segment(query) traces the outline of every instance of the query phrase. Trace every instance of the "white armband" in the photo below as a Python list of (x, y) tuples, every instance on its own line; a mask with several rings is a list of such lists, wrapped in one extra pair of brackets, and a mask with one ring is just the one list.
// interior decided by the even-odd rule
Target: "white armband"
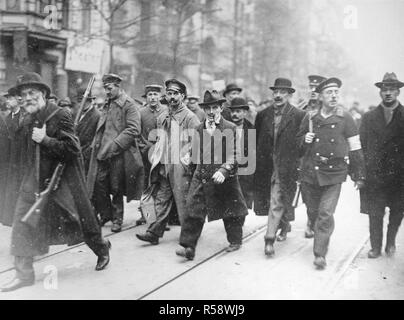
[(350, 137), (347, 139), (349, 144), (349, 151), (353, 151), (360, 150), (361, 148), (361, 144), (360, 140), (359, 135), (355, 135), (355, 136)]

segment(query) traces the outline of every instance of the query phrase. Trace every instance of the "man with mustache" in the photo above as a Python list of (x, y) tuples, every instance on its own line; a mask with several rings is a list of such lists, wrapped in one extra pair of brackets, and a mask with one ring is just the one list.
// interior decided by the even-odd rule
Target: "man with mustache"
[[(296, 135), (305, 112), (291, 105), (289, 101), (295, 91), (290, 80), (285, 78), (276, 78), (274, 86), (270, 87), (273, 92), (273, 105), (258, 113), (256, 119), (257, 149), (257, 166), (255, 174), (255, 188), (254, 209), (257, 215), (268, 215), (267, 230), (265, 237), (265, 254), (270, 257), (275, 254), (274, 245), (275, 240), (284, 241), (290, 229), (290, 221), (294, 220), (294, 209), (292, 205), (294, 195), (296, 188), (298, 156), (299, 158)], [(276, 237), (277, 230), (281, 229), (280, 234)]]
[[(107, 266), (110, 260), (109, 252), (110, 242), (102, 237), (100, 228), (85, 187), (83, 168), (80, 159), (80, 144), (74, 133), (74, 126), (71, 112), (46, 100), (50, 93), (50, 88), (43, 81), (39, 74), (30, 72), (19, 77), (16, 87), (17, 94), (22, 97), (23, 106), (29, 115), (24, 119), (24, 127), (27, 144), (27, 170), (25, 170), (16, 206), (11, 237), (11, 253), (14, 257), (15, 278), (0, 288), (4, 292), (12, 291), (35, 284), (34, 257), (48, 253), (50, 244), (64, 244), (73, 245), (84, 241), (98, 257), (96, 270), (102, 270)], [(38, 224), (33, 226), (21, 221), (36, 200), (36, 194), (44, 190), (57, 165), (63, 163), (64, 167), (57, 189), (51, 193), (45, 207), (41, 212)]]
[(226, 87), (223, 93), (223, 97), (224, 96), (226, 100), (223, 105), (222, 112), (222, 117), (228, 121), (231, 121), (230, 105), (232, 100), (237, 97), (239, 97), (243, 89), (238, 86), (238, 85), (234, 83), (229, 83)]
[(181, 224), (185, 213), (186, 198), (192, 176), (192, 168), (190, 162), (191, 140), (192, 142), (193, 131), (200, 123), (196, 115), (185, 106), (184, 99), (186, 98), (187, 92), (185, 84), (176, 79), (170, 79), (165, 82), (166, 90), (165, 98), (168, 103), (168, 108), (157, 118), (158, 139), (150, 153), (151, 168), (149, 178), (150, 190), (153, 190), (152, 195), (152, 201), (156, 216), (156, 220), (152, 222), (144, 234), (136, 234), (137, 238), (142, 241), (148, 242), (154, 245), (158, 244), (166, 229), (172, 207), (175, 204)]
[[(302, 193), (307, 209), (311, 213), (314, 224), (314, 239), (313, 252), (315, 257), (314, 264), (318, 270), (326, 268), (326, 259), (330, 238), (334, 229), (334, 220), (333, 216), (337, 205), (341, 189), (341, 185), (346, 179), (348, 172), (358, 189), (364, 187), (364, 162), (357, 128), (353, 117), (339, 105), (339, 97), (342, 81), (334, 77), (323, 81), (316, 89), (323, 107), (312, 113), (308, 113), (303, 120), (297, 136), (301, 154), (303, 155), (301, 167), (301, 183)], [(349, 156), (349, 166), (346, 160)]]
[[(256, 148), (249, 145), (249, 135), (255, 134), (255, 129), (251, 122), (246, 119), (248, 114), (249, 106), (246, 100), (240, 97), (236, 97), (230, 103), (231, 120), (236, 126), (237, 140), (240, 147), (239, 153), (242, 153), (242, 159), (249, 159), (244, 163), (239, 163), (238, 166), (239, 182), (248, 208), (252, 210), (254, 182), (254, 172), (251, 174), (247, 174), (242, 170), (253, 164), (247, 162), (250, 160), (255, 162), (256, 158)], [(254, 150), (254, 154), (249, 154), (249, 150)]]
[(395, 241), (403, 216), (404, 202), (404, 108), (398, 100), (400, 89), (404, 83), (398, 80), (395, 73), (386, 73), (382, 81), (375, 84), (379, 88), (382, 101), (377, 108), (364, 114), (360, 129), (360, 136), (365, 159), (367, 176), (366, 185), (361, 191), (361, 212), (369, 214), (369, 228), (371, 249), (368, 253), (368, 258), (378, 258), (381, 254), (383, 239), (383, 220), (385, 213), (385, 208), (389, 206), (389, 220), (386, 238), (385, 251), (388, 256), (394, 255), (396, 248)]
[(100, 215), (100, 222), (102, 226), (109, 221), (113, 221), (111, 232), (121, 232), (124, 215), (124, 208), (123, 197), (126, 196), (127, 202), (139, 198), (143, 190), (144, 176), (143, 164), (137, 141), (141, 133), (141, 123), (140, 112), (133, 99), (129, 97), (121, 87), (122, 78), (115, 74), (107, 74), (102, 77), (104, 89), (107, 97), (107, 101), (101, 111), (101, 116), (98, 122), (93, 145), (87, 182), (90, 195), (97, 213)]

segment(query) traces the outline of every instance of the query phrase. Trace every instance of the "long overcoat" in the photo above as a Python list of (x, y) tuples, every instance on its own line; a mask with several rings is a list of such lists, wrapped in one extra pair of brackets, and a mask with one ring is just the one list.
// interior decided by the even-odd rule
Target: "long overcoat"
[(375, 207), (375, 203), (382, 200), (385, 195), (392, 197), (394, 202), (399, 208), (399, 210), (404, 211), (404, 109), (400, 103), (394, 111), (392, 119), (387, 125), (384, 115), (383, 107), (380, 105), (375, 109), (364, 114), (361, 124), (360, 131), (360, 136), (362, 148), (365, 160), (366, 176), (365, 188), (360, 190), (361, 202), (361, 212), (367, 214), (370, 207)]
[(284, 218), (290, 221), (294, 219), (294, 209), (292, 205), (293, 198), (296, 190), (296, 182), (298, 175), (298, 167), (299, 155), (296, 137), (301, 121), (306, 113), (287, 103), (284, 107), (282, 118), (276, 139), (276, 144), (274, 147), (274, 107), (273, 105), (259, 112), (256, 119), (257, 147), (257, 165), (254, 182), (255, 187), (254, 202), (254, 210), (257, 215), (267, 215), (270, 207), (271, 181), (272, 174), (274, 169), (273, 164), (273, 159), (275, 155), (279, 172), (280, 186), (286, 207), (286, 214)]
[[(197, 116), (183, 104), (174, 112), (167, 109), (157, 118), (158, 141), (151, 147), (150, 156), (150, 160), (151, 166), (149, 178), (149, 185), (157, 185), (159, 182), (159, 172), (164, 165), (164, 171), (169, 179), (180, 222), (182, 221), (186, 208), (186, 199), (193, 173), (191, 165), (181, 159), (190, 156), (191, 144), (194, 130), (200, 123)], [(155, 202), (153, 196), (151, 201)]]
[[(198, 217), (207, 215), (209, 221), (231, 217), (242, 217), (248, 214), (247, 206), (239, 183), (237, 174), (236, 143), (236, 126), (232, 123), (226, 120), (222, 116), (212, 136), (206, 132), (206, 127), (205, 122), (199, 125), (196, 133), (199, 138), (193, 138), (192, 156), (192, 160), (196, 168), (194, 172), (187, 198), (187, 214)], [(217, 184), (213, 182), (212, 177), (218, 170), (225, 176), (225, 181), (221, 184)]]
[[(100, 228), (86, 191), (84, 171), (80, 157), (80, 147), (78, 139), (74, 134), (71, 114), (68, 110), (58, 107), (52, 103), (48, 102), (45, 108), (39, 112), (36, 116), (30, 115), (24, 121), (24, 128), (27, 141), (27, 165), (16, 206), (11, 239), (11, 254), (17, 256), (35, 256), (47, 253), (51, 244), (65, 244), (72, 245), (83, 241), (83, 230), (86, 230), (88, 236), (100, 234)], [(57, 191), (50, 195), (50, 199), (43, 212), (37, 228), (33, 228), (21, 222), (22, 218), (35, 202), (35, 194), (37, 190), (35, 144), (32, 139), (32, 129), (37, 120), (40, 128), (46, 122), (46, 136), (40, 145), (40, 172), (39, 186), (42, 191), (46, 186), (46, 182), (52, 175), (57, 164), (61, 162), (65, 163), (65, 168), (61, 177)]]
[(24, 172), (27, 165), (27, 141), (25, 138), (23, 127), (24, 119), (26, 115), (22, 108), (19, 113), (13, 119), (11, 113), (6, 117), (5, 121), (7, 128), (9, 141), (8, 152), (8, 160), (6, 165), (7, 173), (4, 181), (6, 185), (4, 192), (4, 200), (2, 201), (3, 209), (3, 214), (0, 221), (3, 225), (10, 226), (12, 225), (15, 208)]
[(7, 212), (3, 209), (4, 207), (5, 192), (7, 185), (7, 181), (6, 183), (7, 177), (8, 166), (9, 154), (9, 135), (7, 127), (4, 118), (0, 115), (0, 151), (1, 149), (0, 156), (0, 220), (2, 223), (3, 219)]
[[(127, 202), (140, 199), (143, 190), (144, 180), (144, 168), (142, 159), (137, 142), (141, 133), (141, 122), (139, 109), (131, 97), (127, 96), (125, 92), (121, 92), (118, 98), (112, 102), (118, 104), (117, 113), (112, 117), (113, 124), (120, 133), (114, 140), (123, 152), (124, 161), (125, 179), (124, 183), (120, 184), (124, 186), (123, 194), (126, 196)], [(90, 198), (93, 196), (95, 182), (98, 169), (98, 164), (97, 155), (100, 149), (106, 121), (108, 109), (107, 103), (101, 111), (101, 116), (98, 123), (94, 139), (92, 145), (92, 149), (87, 179), (87, 187)]]

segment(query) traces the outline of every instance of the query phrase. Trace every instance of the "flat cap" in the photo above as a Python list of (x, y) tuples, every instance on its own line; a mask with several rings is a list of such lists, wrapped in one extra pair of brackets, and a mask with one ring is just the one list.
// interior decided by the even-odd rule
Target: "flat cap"
[(320, 93), (324, 90), (330, 87), (336, 87), (340, 88), (342, 85), (342, 81), (339, 79), (335, 77), (331, 77), (321, 82), (317, 87), (315, 91), (315, 92)]
[(123, 79), (118, 75), (114, 74), (106, 74), (102, 77), (102, 81), (104, 84), (113, 83), (121, 83)]

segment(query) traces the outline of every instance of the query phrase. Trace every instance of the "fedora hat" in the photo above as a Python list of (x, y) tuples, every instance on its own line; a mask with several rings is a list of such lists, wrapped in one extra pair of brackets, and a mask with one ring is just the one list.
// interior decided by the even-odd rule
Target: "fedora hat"
[(316, 87), (315, 92), (320, 93), (325, 89), (330, 88), (328, 87), (333, 87), (337, 86), (339, 89), (342, 85), (342, 81), (334, 76), (323, 81)]
[(289, 91), (290, 93), (294, 93), (295, 91), (296, 90), (292, 87), (292, 83), (289, 79), (283, 78), (277, 78), (275, 81), (273, 86), (272, 87), (268, 87), (272, 90), (281, 89), (285, 89)]
[(46, 98), (48, 98), (51, 92), (51, 91), (48, 85), (43, 82), (42, 78), (38, 73), (32, 72), (28, 72), (19, 76), (17, 79), (17, 83), (15, 87), (16, 91), (19, 96), (21, 94), (21, 90), (23, 87), (32, 86), (39, 88), (41, 91), (45, 91), (46, 93)]
[(227, 93), (231, 91), (236, 91), (241, 92), (242, 90), (242, 88), (238, 87), (237, 84), (233, 83), (229, 83), (231, 84), (228, 84), (223, 92), (223, 96), (226, 96)]
[(229, 108), (232, 109), (242, 109), (249, 110), (249, 106), (245, 99), (241, 97), (235, 97), (231, 102)]
[(225, 102), (226, 100), (225, 98), (224, 100), (216, 90), (211, 90), (213, 91), (206, 90), (204, 94), (203, 102), (202, 102), (198, 104), (202, 107), (207, 106), (214, 104), (221, 104)]
[(404, 86), (404, 83), (398, 80), (396, 75), (394, 72), (390, 73), (386, 72), (384, 76), (382, 81), (380, 82), (375, 83), (375, 86), (379, 88), (381, 88), (387, 85), (390, 86), (394, 86), (398, 88), (400, 88)]

